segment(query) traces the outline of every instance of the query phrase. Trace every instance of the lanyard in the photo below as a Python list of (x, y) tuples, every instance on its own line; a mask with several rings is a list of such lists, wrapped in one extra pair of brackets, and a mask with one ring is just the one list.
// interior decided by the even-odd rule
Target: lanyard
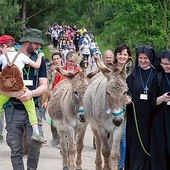
[(170, 81), (168, 77), (167, 72), (166, 75), (165, 73), (166, 77), (169, 87), (170, 87)]
[(144, 89), (144, 93), (148, 94), (147, 93), (147, 92), (149, 89), (148, 90), (147, 86), (151, 77), (152, 72), (152, 68), (151, 67), (150, 72), (145, 85), (144, 84), (143, 78), (142, 77), (141, 70), (140, 66), (138, 66), (140, 77), (143, 89)]
[(26, 75), (27, 79), (28, 80), (29, 80), (29, 76), (30, 68), (29, 66), (28, 71), (24, 68), (23, 70), (25, 75)]

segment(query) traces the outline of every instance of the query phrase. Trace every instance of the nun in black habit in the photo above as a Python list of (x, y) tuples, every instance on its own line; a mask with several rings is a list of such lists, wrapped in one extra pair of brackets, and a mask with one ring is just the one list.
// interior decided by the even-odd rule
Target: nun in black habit
[(155, 112), (155, 115), (153, 119), (152, 129), (151, 136), (151, 169), (154, 170), (170, 170), (170, 95), (168, 95), (168, 92), (170, 92), (170, 50), (165, 50), (158, 53), (158, 59), (160, 60), (160, 64), (162, 68), (162, 72), (158, 73), (158, 77), (153, 79), (152, 83), (151, 92), (150, 91), (151, 97), (151, 102)]
[(150, 170), (151, 168), (150, 147), (151, 129), (154, 113), (152, 109), (150, 101), (148, 97), (149, 96), (152, 79), (154, 78), (157, 73), (159, 63), (155, 52), (153, 48), (147, 45), (143, 45), (136, 48), (136, 60), (135, 67), (131, 74), (127, 78), (127, 82), (129, 90), (128, 91), (128, 97), (131, 99), (132, 103), (127, 106), (127, 114), (126, 137), (126, 147), (125, 170)]

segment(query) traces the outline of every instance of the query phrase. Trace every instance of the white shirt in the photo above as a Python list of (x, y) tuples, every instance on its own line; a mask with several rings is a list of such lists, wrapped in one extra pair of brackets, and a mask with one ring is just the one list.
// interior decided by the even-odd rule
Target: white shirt
[(83, 43), (81, 46), (82, 50), (81, 48), (81, 53), (85, 55), (90, 55), (90, 48), (89, 44), (87, 44)]
[(90, 47), (92, 48), (90, 49), (95, 49), (96, 47), (96, 43), (95, 42), (91, 42)]
[(66, 56), (69, 51), (68, 49), (64, 49), (63, 48), (62, 53), (64, 56), (65, 58)]
[[(31, 60), (28, 56), (23, 53), (20, 53), (17, 57), (17, 58), (14, 64), (18, 67), (22, 75), (22, 71), (26, 63), (27, 65)], [(3, 54), (1, 55), (0, 56), (0, 64), (2, 64), (2, 70), (7, 64), (6, 58), (4, 54)], [(18, 52), (7, 52), (8, 57), (10, 61), (11, 63), (12, 61), (13, 60), (15, 56)]]
[(52, 37), (54, 38), (58, 38), (58, 31), (57, 30), (53, 30), (52, 33)]

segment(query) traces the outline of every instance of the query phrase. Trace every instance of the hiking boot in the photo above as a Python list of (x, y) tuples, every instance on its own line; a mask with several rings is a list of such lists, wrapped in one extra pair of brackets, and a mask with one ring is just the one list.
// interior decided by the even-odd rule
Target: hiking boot
[(58, 145), (56, 145), (57, 150), (58, 149), (61, 149), (61, 147), (59, 143)]
[(59, 150), (61, 148), (59, 142), (58, 143), (57, 139), (52, 138), (51, 142), (50, 142), (52, 146), (54, 146), (58, 148)]
[(40, 143), (43, 143), (41, 144), (48, 142), (41, 136), (43, 135), (39, 135), (34, 132), (33, 133), (31, 139), (32, 139)]
[(50, 142), (52, 146), (56, 146), (60, 143), (56, 140), (58, 139), (52, 138), (51, 142)]

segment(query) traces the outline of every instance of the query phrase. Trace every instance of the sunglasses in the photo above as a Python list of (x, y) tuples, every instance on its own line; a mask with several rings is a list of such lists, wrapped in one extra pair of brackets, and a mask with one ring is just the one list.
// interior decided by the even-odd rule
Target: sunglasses
[(76, 62), (69, 60), (71, 61), (67, 61), (70, 63), (74, 64)]

